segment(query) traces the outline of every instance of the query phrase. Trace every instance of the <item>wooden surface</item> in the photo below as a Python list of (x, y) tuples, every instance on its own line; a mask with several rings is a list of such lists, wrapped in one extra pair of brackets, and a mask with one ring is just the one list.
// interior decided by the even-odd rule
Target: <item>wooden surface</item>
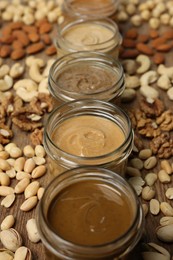
[[(17, 198), (13, 206), (8, 209), (4, 208), (5, 207), (0, 206), (0, 224), (6, 215), (12, 214), (15, 216), (16, 222), (14, 227), (21, 235), (23, 239), (23, 245), (24, 245), (31, 249), (33, 255), (33, 259), (45, 260), (44, 250), (41, 242), (37, 243), (38, 244), (31, 243), (28, 239), (26, 231), (26, 224), (27, 220), (31, 218), (36, 216), (36, 209), (32, 210), (29, 212), (23, 212), (19, 209), (21, 204), (24, 200), (24, 195), (17, 195)], [(158, 216), (153, 216), (149, 213), (145, 220), (145, 228), (144, 235), (141, 242), (155, 242), (158, 244), (164, 246), (173, 256), (173, 245), (171, 242), (170, 244), (164, 243), (158, 240), (155, 233), (155, 229), (159, 224), (159, 218), (164, 215), (160, 212)], [(12, 128), (14, 132), (14, 138), (12, 139), (19, 147), (23, 148), (27, 144), (31, 143), (27, 133), (19, 130), (19, 128), (12, 124)], [(156, 196), (161, 202), (166, 200), (165, 196), (165, 192), (166, 188), (171, 186), (173, 184), (173, 180), (172, 183), (166, 184), (162, 184), (158, 181), (155, 186), (156, 188)], [(140, 94), (138, 93), (137, 98), (133, 102), (126, 104), (121, 105), (124, 109), (128, 111), (132, 106), (134, 109), (139, 107), (139, 103), (141, 98)], [(161, 98), (164, 102), (167, 109), (169, 108), (172, 109), (172, 102), (168, 99), (166, 94), (164, 91), (160, 91), (161, 93)], [(140, 249), (141, 243), (140, 243), (134, 254), (130, 259), (141, 259), (140, 253)], [(49, 177), (46, 175), (39, 180), (42, 186), (46, 187), (47, 181)], [(125, 32), (130, 25), (126, 23), (120, 26), (122, 34)], [(167, 57), (166, 65), (170, 65), (173, 64), (172, 61), (173, 54), (171, 52), (171, 55)], [(146, 33), (148, 32), (148, 26), (145, 24), (140, 27), (140, 30)], [(44, 53), (36, 55), (37, 57), (47, 58)], [(143, 139), (144, 145), (146, 147), (148, 147), (148, 143), (147, 139)], [(4, 61), (10, 64), (15, 63), (8, 59)], [(154, 168), (153, 172), (158, 172), (159, 166)], [(145, 170), (141, 172), (143, 176), (147, 173)], [(12, 186), (14, 186), (16, 182), (14, 179), (12, 182)], [(153, 65), (153, 69), (157, 69), (155, 65)], [(170, 162), (172, 162), (172, 158), (170, 158)], [(2, 199), (0, 197), (0, 202)]]

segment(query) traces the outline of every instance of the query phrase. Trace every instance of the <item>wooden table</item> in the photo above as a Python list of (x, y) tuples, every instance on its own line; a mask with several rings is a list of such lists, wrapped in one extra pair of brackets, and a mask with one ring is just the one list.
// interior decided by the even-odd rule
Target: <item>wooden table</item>
[[(42, 243), (40, 242), (36, 244), (30, 242), (27, 235), (26, 230), (26, 223), (30, 218), (35, 217), (36, 213), (36, 208), (28, 212), (23, 212), (19, 209), (21, 204), (24, 200), (24, 194), (18, 195), (14, 205), (7, 209), (1, 206), (0, 207), (0, 224), (6, 215), (13, 214), (16, 220), (14, 228), (20, 233), (23, 239), (23, 243), (26, 247), (30, 248), (33, 254), (33, 259), (45, 260), (44, 249)], [(164, 215), (160, 212), (158, 216), (154, 216), (149, 213), (145, 219), (145, 228), (144, 235), (142, 239), (142, 242), (154, 242), (166, 248), (173, 256), (173, 247), (172, 243), (170, 244), (164, 243), (158, 240), (155, 233), (155, 229), (159, 224), (159, 218)], [(14, 137), (11, 141), (16, 143), (19, 147), (23, 148), (27, 144), (32, 144), (28, 137), (29, 133), (22, 131), (16, 126), (12, 124), (12, 129), (14, 133)], [(172, 186), (173, 182), (166, 184), (162, 184), (158, 181), (155, 185), (156, 191), (156, 198), (158, 198), (160, 202), (162, 201), (166, 201), (165, 194), (166, 188)], [(138, 108), (142, 97), (138, 91), (137, 98), (132, 102), (124, 104), (121, 104), (122, 108), (128, 111), (132, 108)], [(160, 89), (161, 98), (165, 105), (167, 109), (172, 109), (172, 101), (169, 100), (165, 92)], [(140, 253), (141, 247), (141, 242), (138, 246), (134, 251), (134, 255), (129, 259), (141, 259)], [(130, 26), (130, 23), (120, 24), (121, 32), (123, 35)], [(48, 175), (46, 175), (39, 180), (42, 186), (46, 187), (46, 185), (49, 179)], [(145, 24), (138, 28), (138, 31), (148, 33), (149, 27)], [(172, 52), (169, 52), (169, 55), (167, 55), (166, 64), (169, 67), (172, 63)], [(148, 139), (140, 137), (143, 142), (145, 147), (148, 147), (149, 144)], [(44, 53), (36, 54), (36, 56), (47, 59)], [(5, 59), (4, 62), (10, 64), (14, 63), (9, 59)], [(159, 162), (158, 166), (153, 169), (154, 172), (158, 172), (159, 168)], [(12, 186), (14, 186), (17, 180), (12, 180)], [(145, 176), (146, 172), (145, 170), (142, 170), (142, 175)], [(156, 70), (156, 65), (153, 65), (152, 69)], [(24, 77), (27, 77), (28, 73), (27, 70)], [(20, 61), (24, 64), (24, 59)], [(169, 162), (173, 162), (171, 157)], [(56, 58), (56, 54), (52, 57)], [(145, 201), (146, 205), (149, 203)], [(169, 203), (173, 205), (172, 201)]]

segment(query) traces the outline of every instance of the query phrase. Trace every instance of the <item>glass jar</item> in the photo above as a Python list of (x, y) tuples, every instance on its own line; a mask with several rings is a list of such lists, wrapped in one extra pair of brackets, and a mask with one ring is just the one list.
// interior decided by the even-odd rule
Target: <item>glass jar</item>
[(68, 54), (56, 60), (50, 69), (49, 76), (49, 90), (50, 92), (57, 102), (60, 100), (65, 102), (70, 101), (77, 99), (82, 99), (91, 98), (108, 101), (114, 98), (118, 98), (124, 90), (125, 85), (123, 68), (119, 61), (114, 59), (107, 55), (101, 53), (95, 52), (77, 52)]
[(118, 0), (74, 0), (65, 0), (63, 4), (63, 8), (66, 13), (71, 16), (90, 17), (107, 17), (113, 15), (116, 11), (120, 1)]
[(63, 24), (58, 25), (57, 36), (55, 40), (55, 44), (57, 48), (58, 57), (63, 56), (68, 53), (80, 51), (96, 51), (109, 54), (114, 58), (118, 58), (119, 52), (119, 48), (122, 42), (122, 37), (119, 31), (117, 24), (112, 20), (108, 18), (69, 18), (64, 20)]
[[(141, 205), (133, 189), (124, 178), (109, 170), (97, 167), (87, 167), (85, 168), (78, 168), (67, 171), (53, 179), (46, 189), (44, 194), (39, 204), (37, 215), (37, 225), (40, 236), (45, 248), (47, 260), (58, 260), (62, 259), (73, 260), (86, 260), (90, 259), (109, 260), (128, 259), (128, 255), (138, 242), (141, 237), (143, 230), (143, 213)], [(69, 240), (64, 238), (66, 231), (72, 235), (74, 224), (75, 222), (75, 233), (78, 232), (74, 239), (79, 239), (79, 243), (73, 242), (73, 239)], [(119, 236), (115, 235), (120, 224), (124, 229), (123, 233)], [(114, 239), (109, 241), (106, 232), (111, 230)], [(101, 240), (103, 239), (104, 243), (93, 243), (93, 236), (95, 242), (95, 236)], [(123, 204), (114, 212), (114, 207), (121, 202)], [(114, 221), (114, 213), (117, 218), (117, 211), (119, 214), (119, 221)], [(129, 223), (126, 227), (124, 223), (124, 219)], [(61, 233), (57, 228), (61, 223)], [(111, 226), (117, 224), (117, 229)], [(87, 184), (88, 186), (90, 190), (85, 189)], [(82, 244), (86, 240), (88, 244)], [(58, 212), (62, 214), (61, 216), (58, 216)], [(61, 220), (66, 224), (62, 225)], [(58, 210), (60, 205), (62, 210)], [(78, 234), (83, 234), (78, 238)], [(128, 206), (122, 207), (127, 203)]]
[(59, 174), (68, 169), (84, 166), (91, 166), (95, 165), (110, 169), (122, 175), (124, 175), (128, 158), (132, 150), (134, 136), (130, 120), (127, 114), (119, 107), (108, 102), (89, 99), (82, 100), (77, 100), (65, 103), (52, 111), (48, 118), (44, 131), (43, 143), (48, 156), (49, 163), (48, 164), (50, 176), (54, 177)]

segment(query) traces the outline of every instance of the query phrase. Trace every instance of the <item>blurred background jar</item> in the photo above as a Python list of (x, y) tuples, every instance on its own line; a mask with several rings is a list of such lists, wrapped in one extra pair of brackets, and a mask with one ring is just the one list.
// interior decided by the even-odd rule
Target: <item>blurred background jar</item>
[(73, 260), (92, 260), (96, 259), (103, 260), (137, 259), (130, 256), (130, 253), (140, 239), (143, 232), (143, 213), (141, 205), (135, 192), (125, 179), (113, 172), (99, 167), (87, 167), (85, 168), (76, 168), (65, 172), (55, 178), (47, 187), (39, 205), (37, 217), (37, 224), (40, 236), (46, 250), (46, 260), (58, 260), (62, 259)]
[(114, 58), (118, 58), (119, 54), (119, 49), (122, 43), (122, 37), (119, 31), (117, 24), (112, 20), (108, 18), (77, 18), (73, 17), (75, 18), (65, 19), (62, 24), (58, 25), (57, 32), (57, 36), (55, 40), (55, 44), (57, 48), (57, 52), (58, 58), (66, 54), (71, 52), (84, 51), (96, 51), (109, 54)]
[(44, 146), (47, 153), (49, 162), (48, 165), (49, 169), (48, 170), (51, 177), (58, 175), (68, 169), (75, 168), (81, 166), (91, 166), (95, 165), (110, 169), (122, 175), (125, 173), (127, 161), (133, 147), (133, 141), (134, 137), (130, 119), (122, 109), (108, 102), (89, 99), (85, 99), (83, 100), (78, 100), (67, 102), (53, 110), (49, 116), (45, 125), (44, 132)]
[(114, 14), (116, 11), (119, 5), (120, 0), (64, 0), (63, 5), (63, 9), (69, 16), (92, 17), (108, 17)]
[(77, 52), (68, 54), (56, 60), (50, 69), (49, 76), (49, 91), (55, 99), (55, 104), (59, 105), (60, 103), (74, 100), (79, 99), (97, 99), (107, 101), (114, 99), (117, 100), (118, 97), (120, 97), (124, 90), (125, 86), (124, 73), (123, 68), (119, 61), (114, 59), (108, 55), (97, 52), (91, 52)]

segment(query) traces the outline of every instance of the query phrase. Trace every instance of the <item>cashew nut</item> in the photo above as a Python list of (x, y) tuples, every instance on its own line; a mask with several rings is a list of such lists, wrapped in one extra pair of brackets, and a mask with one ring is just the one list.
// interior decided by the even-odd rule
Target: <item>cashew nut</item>
[(136, 72), (136, 66), (137, 68), (135, 60), (127, 59), (128, 60), (124, 60), (122, 61), (123, 67), (125, 71), (126, 72), (130, 75), (137, 73)]
[(38, 91), (39, 93), (43, 93), (50, 94), (48, 88), (48, 78), (43, 79), (39, 84), (38, 89)]
[(13, 85), (13, 80), (9, 75), (5, 75), (4, 79), (1, 79), (0, 82), (0, 91), (6, 91), (10, 89)]
[(38, 83), (42, 81), (43, 77), (43, 76), (40, 71), (41, 68), (45, 66), (45, 63), (43, 59), (35, 58), (31, 57), (30, 59), (28, 58), (26, 62), (26, 64), (30, 67), (29, 70), (29, 74), (32, 80), (33, 80)]
[(163, 75), (163, 74), (166, 75), (171, 79), (173, 79), (173, 66), (171, 67), (166, 67), (165, 65), (161, 64), (159, 65), (157, 70), (158, 74)]
[(11, 68), (7, 65), (5, 64), (1, 66), (0, 69), (0, 77), (1, 79), (6, 75), (9, 73), (10, 69)]
[(30, 102), (33, 98), (37, 97), (38, 93), (39, 92), (35, 90), (29, 91), (25, 88), (23, 87), (21, 87), (16, 90), (16, 94), (24, 101), (26, 102)]
[(149, 103), (153, 103), (156, 98), (158, 98), (159, 94), (159, 92), (155, 89), (153, 87), (149, 86), (145, 85), (147, 86), (141, 86), (140, 91), (141, 94), (145, 97), (146, 97), (146, 98)]
[(167, 90), (172, 86), (170, 78), (165, 74), (164, 74), (160, 76), (157, 82), (157, 86), (162, 89), (165, 90)]
[(44, 70), (43, 72), (43, 76), (46, 77), (48, 77), (50, 69), (52, 65), (55, 61), (55, 59), (50, 59), (47, 64), (47, 65)]
[(141, 54), (137, 56), (136, 60), (140, 65), (137, 69), (137, 71), (136, 72), (140, 74), (142, 74), (148, 71), (151, 65), (151, 61), (149, 57), (145, 55)]
[(126, 88), (129, 88), (134, 89), (139, 87), (140, 85), (140, 81), (138, 77), (136, 76), (132, 76), (126, 75), (126, 82), (125, 80), (126, 84)]
[(172, 100), (173, 100), (173, 87), (172, 87), (168, 89), (167, 94), (169, 99)]
[(22, 88), (24, 88), (28, 91), (36, 91), (38, 88), (37, 84), (32, 80), (30, 79), (23, 79), (18, 81), (14, 84), (13, 88), (16, 90)]
[(142, 86), (147, 86), (151, 83), (154, 83), (157, 79), (157, 72), (153, 70), (151, 70), (147, 72), (142, 75), (140, 79), (141, 85)]
[(12, 78), (15, 79), (19, 77), (24, 73), (25, 67), (23, 66), (19, 63), (16, 63), (11, 67), (10, 72), (11, 73), (9, 73)]

